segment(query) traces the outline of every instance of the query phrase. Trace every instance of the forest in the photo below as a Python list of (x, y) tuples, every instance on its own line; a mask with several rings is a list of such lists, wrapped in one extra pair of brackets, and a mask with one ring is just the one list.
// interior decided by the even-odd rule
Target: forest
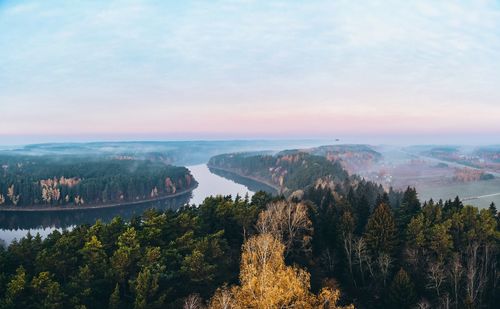
[(97, 205), (128, 202), (162, 197), (189, 189), (197, 184), (187, 168), (167, 165), (161, 162), (155, 162), (147, 160), (133, 160), (125, 159), (121, 160), (103, 157), (53, 156), (46, 155), (40, 156), (0, 155), (0, 207), (25, 207), (74, 206)]
[(225, 154), (212, 157), (208, 163), (209, 167), (221, 168), (233, 172), (242, 176), (249, 176), (271, 184), (278, 187), (283, 194), (287, 195), (297, 190), (302, 190), (308, 186), (315, 185), (315, 181), (319, 179), (324, 179), (337, 183), (341, 183), (348, 180), (349, 176), (348, 174), (337, 161), (332, 162), (323, 157), (309, 154), (304, 152), (295, 152), (289, 153), (285, 151), (276, 155), (264, 154), (245, 153)]
[[(31, 235), (13, 243), (0, 253), (0, 306), (6, 308), (311, 308), (495, 308), (499, 300), (498, 247), (500, 238), (499, 217), (495, 205), (482, 209), (464, 205), (459, 198), (446, 201), (420, 201), (415, 189), (385, 191), (380, 185), (349, 175), (331, 162), (308, 155), (279, 157), (280, 168), (287, 166), (296, 171), (297, 165), (313, 166), (318, 175), (284, 170), (287, 186), (298, 190), (287, 195), (272, 196), (261, 191), (250, 198), (225, 196), (209, 197), (201, 204), (163, 212), (151, 210), (126, 222), (118, 217), (107, 223), (100, 222), (76, 227), (70, 231), (54, 232), (44, 239)], [(252, 155), (239, 158), (241, 172), (255, 165), (268, 168), (274, 158), (265, 157), (264, 164)]]

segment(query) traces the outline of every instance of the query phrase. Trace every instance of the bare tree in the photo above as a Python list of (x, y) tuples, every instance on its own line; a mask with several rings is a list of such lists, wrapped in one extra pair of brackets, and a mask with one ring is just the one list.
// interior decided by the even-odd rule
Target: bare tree
[(478, 255), (479, 245), (476, 241), (468, 246), (466, 263), (467, 261), (465, 278), (466, 280), (466, 293), (468, 300), (472, 303), (476, 303), (478, 294), (481, 287), (481, 282), (479, 274), (479, 260)]
[(479, 282), (479, 301), (481, 302), (484, 296), (485, 287), (487, 286), (490, 278), (494, 281), (496, 278), (491, 276), (495, 269), (494, 265), (495, 263), (494, 255), (494, 251), (490, 243), (485, 243), (482, 247), (482, 257), (480, 261)]
[(442, 297), (440, 299), (440, 307), (444, 309), (449, 309), (450, 307), (450, 298), (448, 293), (447, 293)]
[(371, 264), (371, 259), (369, 256), (369, 252), (368, 252), (364, 238), (360, 237), (354, 241), (354, 247), (355, 263), (358, 265), (361, 276), (363, 286), (364, 284), (365, 286), (365, 271), (363, 265), (363, 264), (367, 264), (367, 267), (371, 275), (373, 276)]
[(498, 283), (500, 283), (500, 275), (498, 272), (498, 267), (497, 269), (498, 263), (498, 254), (497, 252), (498, 248), (494, 248), (496, 249), (493, 252), (493, 256), (491, 264), (490, 276), (492, 283), (492, 291), (497, 291), (498, 287)]
[(354, 243), (354, 237), (353, 233), (355, 226), (354, 217), (350, 211), (347, 211), (342, 214), (340, 225), (340, 229), (342, 234), (343, 246), (348, 265), (349, 271), (351, 279), (356, 287), (356, 284), (354, 279), (353, 268)]
[(384, 253), (383, 253), (377, 258), (377, 262), (383, 281), (384, 287), (386, 286), (386, 282), (390, 267), (392, 262), (392, 258), (388, 255)]
[(353, 256), (354, 246), (353, 234), (350, 232), (347, 232), (343, 233), (343, 241), (344, 249), (348, 264), (350, 275), (354, 283), (354, 285), (356, 285), (353, 274)]
[(227, 286), (223, 286), (223, 287), (218, 289), (210, 301), (208, 309), (228, 309), (235, 308), (235, 300), (233, 295), (232, 295), (231, 291)]
[(454, 300), (455, 308), (458, 308), (459, 304), (459, 296), (460, 283), (462, 278), (463, 272), (463, 268), (460, 259), (460, 255), (456, 254), (453, 259), (453, 260), (450, 264), (449, 275), (452, 285), (453, 292), (454, 296)]
[(430, 303), (427, 300), (423, 299), (418, 303), (417, 302), (416, 308), (419, 309), (430, 309), (431, 307)]
[(260, 234), (270, 234), (285, 244), (286, 249), (285, 254), (288, 254), (292, 249), (299, 250), (306, 252), (310, 252), (310, 246), (312, 230), (312, 223), (309, 218), (306, 205), (302, 203), (293, 203), (285, 201), (279, 201), (268, 205), (266, 210), (260, 213), (257, 223), (257, 229)]
[(183, 309), (201, 309), (205, 308), (205, 307), (201, 298), (198, 294), (191, 294), (186, 298), (184, 302)]
[(320, 260), (323, 266), (331, 273), (333, 273), (335, 266), (337, 262), (337, 258), (335, 254), (335, 252), (333, 252), (328, 248), (326, 248), (322, 253), (320, 257)]
[(438, 297), (438, 299), (441, 295), (440, 294), (442, 284), (445, 282), (446, 276), (444, 267), (442, 263), (440, 262), (435, 262), (430, 264), (428, 271), (427, 277), (429, 281), (428, 282), (426, 286), (429, 289), (431, 289), (435, 291)]

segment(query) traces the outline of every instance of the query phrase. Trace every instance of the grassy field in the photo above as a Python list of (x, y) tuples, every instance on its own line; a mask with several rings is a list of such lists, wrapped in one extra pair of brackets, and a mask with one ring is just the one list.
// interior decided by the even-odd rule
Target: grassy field
[[(419, 196), (421, 200), (427, 200), (431, 198), (435, 200), (453, 198), (458, 195), (462, 199), (467, 199), (463, 203), (483, 208), (487, 208), (493, 201), (496, 205), (500, 205), (500, 195), (490, 196), (485, 196), (498, 193), (500, 193), (500, 178), (487, 181), (479, 181), (467, 183), (453, 184), (448, 184), (427, 186), (423, 185), (417, 187), (417, 191), (419, 192)], [(469, 199), (469, 198), (483, 196), (480, 198)]]

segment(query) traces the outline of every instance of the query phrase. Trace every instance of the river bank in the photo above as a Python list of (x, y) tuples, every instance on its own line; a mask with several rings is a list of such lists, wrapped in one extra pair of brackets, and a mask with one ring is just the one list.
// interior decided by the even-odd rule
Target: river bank
[(75, 208), (70, 211), (8, 211), (0, 212), (0, 243), (3, 238), (5, 245), (9, 244), (15, 239), (19, 239), (25, 236), (29, 232), (33, 235), (39, 233), (43, 238), (55, 230), (61, 231), (65, 229), (69, 229), (82, 224), (93, 224), (98, 220), (105, 222), (109, 222), (114, 218), (118, 216), (124, 220), (128, 220), (133, 217), (142, 215), (145, 210), (153, 208), (160, 211), (171, 210), (175, 210), (187, 204), (194, 205), (198, 205), (202, 203), (206, 197), (218, 195), (244, 196), (248, 194), (251, 199), (253, 193), (260, 190), (255, 187), (255, 191), (250, 189), (244, 185), (218, 175), (211, 172), (205, 164), (187, 166), (197, 182), (197, 186), (192, 188), (191, 192), (183, 191), (160, 201), (153, 201), (134, 203), (135, 207), (127, 207), (130, 203), (121, 207), (113, 207), (89, 209)]
[(91, 210), (112, 208), (117, 207), (124, 207), (136, 205), (141, 205), (147, 203), (162, 201), (174, 198), (185, 195), (190, 193), (198, 187), (198, 182), (195, 185), (188, 189), (168, 195), (152, 199), (146, 199), (132, 202), (114, 203), (110, 204), (92, 205), (68, 206), (47, 206), (13, 207), (0, 207), (0, 212), (51, 212), (72, 211)]
[(282, 188), (281, 188), (275, 184), (259, 178), (247, 175), (242, 174), (230, 169), (207, 164), (207, 167), (210, 169), (216, 170), (236, 175), (237, 176), (243, 178), (260, 183), (269, 187), (273, 189), (277, 192), (280, 193), (282, 192)]

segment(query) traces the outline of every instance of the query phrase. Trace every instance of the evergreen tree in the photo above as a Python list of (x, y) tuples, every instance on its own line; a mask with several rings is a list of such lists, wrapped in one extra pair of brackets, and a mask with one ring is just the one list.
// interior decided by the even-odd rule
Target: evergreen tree
[(395, 276), (389, 288), (388, 295), (386, 300), (388, 308), (400, 309), (413, 308), (413, 306), (416, 302), (416, 298), (417, 299), (415, 290), (414, 285), (406, 271), (401, 268)]
[(27, 299), (29, 295), (27, 292), (27, 281), (25, 268), (21, 266), (16, 269), (15, 275), (7, 285), (7, 289), (5, 295), (5, 299), (2, 307), (4, 306), (7, 308), (22, 308), (27, 306), (28, 301)]
[(369, 219), (365, 231), (366, 241), (368, 246), (374, 254), (378, 255), (384, 253), (391, 255), (393, 254), (397, 243), (397, 235), (395, 222), (389, 206), (382, 202), (375, 210)]
[(123, 234), (119, 236), (117, 244), (118, 244), (118, 248), (115, 252), (111, 259), (111, 264), (115, 273), (116, 278), (121, 284), (125, 283), (127, 278), (133, 271), (137, 267), (136, 262), (139, 257), (140, 251), (140, 246), (136, 236), (136, 230), (132, 227), (126, 230)]
[(367, 223), (370, 215), (370, 206), (368, 200), (364, 194), (359, 201), (357, 203), (355, 209), (357, 216), (356, 232), (357, 236), (362, 234)]
[(73, 295), (70, 300), (73, 307), (78, 307), (92, 305), (96, 306), (95, 300), (92, 294), (93, 290), (93, 286), (95, 283), (90, 269), (88, 265), (80, 267), (78, 273), (72, 277), (68, 285), (69, 290), (67, 292), (71, 295)]
[(50, 309), (63, 308), (63, 301), (64, 295), (61, 290), (59, 283), (55, 282), (49, 272), (42, 272), (32, 279), (31, 285), (33, 292), (33, 296), (35, 300), (33, 305), (37, 308), (45, 308)]
[(446, 200), (443, 210), (443, 212), (448, 215), (446, 216), (451, 216), (451, 214), (455, 213), (461, 210), (464, 206), (459, 197), (457, 195), (456, 197), (452, 202), (451, 200), (447, 201)]
[(159, 293), (159, 285), (160, 275), (165, 272), (165, 268), (161, 263), (161, 253), (159, 247), (152, 247), (147, 248), (142, 260), (139, 262), (143, 267), (137, 276), (137, 278), (131, 283), (132, 291), (135, 295), (134, 308), (146, 308), (161, 307), (165, 300), (165, 296)]
[(84, 247), (79, 251), (82, 253), (84, 262), (89, 266), (93, 274), (100, 275), (98, 276), (103, 276), (107, 268), (107, 257), (102, 244), (96, 237), (98, 236), (92, 235), (89, 241), (85, 243)]
[(376, 201), (375, 205), (377, 206), (383, 204), (385, 204), (389, 206), (390, 209), (390, 201), (389, 196), (387, 192), (383, 192), (383, 193), (378, 195)]
[(112, 294), (110, 295), (108, 308), (113, 309), (118, 309), (122, 308), (120, 290), (118, 282), (115, 286), (115, 288)]
[(497, 210), (496, 206), (494, 202), (492, 202), (489, 207), (490, 208), (488, 208), (494, 218), (495, 217), (497, 216)]
[(403, 196), (400, 207), (396, 211), (398, 227), (399, 231), (403, 231), (414, 215), (418, 213), (421, 209), (421, 205), (417, 195), (416, 189), (408, 187), (404, 193)]
[(133, 291), (135, 295), (134, 309), (141, 309), (150, 308), (152, 299), (158, 290), (158, 276), (152, 273), (150, 269), (146, 267), (139, 273), (137, 278), (134, 283), (133, 287)]

